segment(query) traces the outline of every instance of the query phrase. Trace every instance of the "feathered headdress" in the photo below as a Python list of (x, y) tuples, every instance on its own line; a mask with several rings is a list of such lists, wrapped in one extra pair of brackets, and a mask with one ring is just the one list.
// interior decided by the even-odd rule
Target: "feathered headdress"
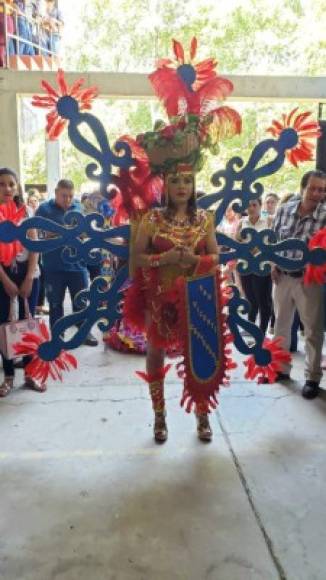
[(195, 60), (197, 49), (197, 39), (193, 38), (190, 45), (189, 56), (187, 61), (183, 46), (173, 39), (173, 49), (176, 60), (164, 59), (158, 61), (157, 69), (148, 76), (156, 94), (163, 104), (169, 118), (169, 125), (162, 122), (156, 124), (154, 130), (138, 137), (138, 140), (147, 152), (152, 168), (157, 171), (168, 170), (179, 162), (183, 163), (187, 162), (192, 165), (195, 171), (200, 170), (203, 164), (202, 153), (205, 148), (216, 154), (218, 151), (218, 144), (220, 140), (230, 137), (241, 132), (241, 117), (233, 108), (218, 105), (233, 92), (233, 84), (229, 80), (218, 75), (216, 70), (217, 61), (211, 58), (195, 64)]
[(217, 63), (213, 58), (194, 64), (197, 48), (197, 41), (194, 37), (191, 42), (188, 62), (184, 50), (179, 42), (172, 40), (175, 60), (165, 59), (159, 60), (156, 70), (148, 76), (156, 94), (163, 103), (170, 122), (156, 121), (153, 130), (137, 136), (136, 142), (125, 135), (119, 139), (125, 141), (130, 145), (135, 165), (130, 169), (121, 171), (117, 181), (118, 192), (112, 204), (116, 210), (115, 223), (119, 223), (126, 216), (131, 217), (137, 209), (145, 209), (160, 199), (163, 188), (162, 174), (175, 170), (178, 165), (187, 164), (194, 171), (199, 171), (204, 164), (203, 151), (208, 149), (214, 154), (218, 154), (218, 144), (222, 139), (230, 137), (241, 132), (241, 117), (234, 109), (224, 106), (219, 106), (219, 102), (231, 94), (234, 85), (228, 80), (218, 75), (216, 71)]

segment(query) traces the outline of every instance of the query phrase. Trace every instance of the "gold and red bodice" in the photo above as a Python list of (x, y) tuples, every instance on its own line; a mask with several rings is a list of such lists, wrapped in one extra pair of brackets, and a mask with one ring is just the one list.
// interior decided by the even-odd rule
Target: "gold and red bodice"
[[(207, 253), (207, 244), (206, 242), (209, 231), (213, 226), (213, 216), (204, 210), (197, 210), (196, 214), (191, 221), (187, 218), (182, 221), (168, 218), (163, 210), (159, 209), (153, 209), (144, 216), (142, 224), (149, 236), (151, 241), (149, 251), (150, 254), (158, 254), (163, 253), (175, 247), (183, 247), (188, 249), (199, 255), (203, 255)], [(194, 273), (194, 266), (183, 268), (177, 264), (175, 265), (162, 265), (158, 270), (158, 275), (160, 282), (165, 290), (171, 287), (176, 279), (180, 276), (192, 276)]]
[[(129, 323), (140, 330), (146, 330), (148, 336), (156, 346), (178, 348), (177, 309), (176, 304), (178, 293), (176, 289), (176, 280), (181, 277), (191, 277), (195, 275), (195, 266), (185, 268), (178, 264), (170, 264), (157, 267), (140, 268), (136, 270), (132, 285), (128, 290), (125, 298), (124, 313)], [(141, 226), (148, 236), (150, 241), (148, 249), (149, 254), (158, 254), (163, 253), (175, 247), (184, 247), (199, 255), (207, 255), (207, 243), (208, 235), (213, 227), (213, 216), (204, 210), (198, 210), (192, 220), (186, 218), (183, 222), (168, 218), (162, 209), (153, 209), (146, 213), (142, 219)], [(145, 312), (149, 313), (149, 318), (145, 324)]]

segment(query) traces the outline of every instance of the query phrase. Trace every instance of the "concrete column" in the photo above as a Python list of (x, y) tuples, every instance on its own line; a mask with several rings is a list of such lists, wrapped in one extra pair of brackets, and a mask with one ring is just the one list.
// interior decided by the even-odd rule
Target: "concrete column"
[(61, 151), (61, 143), (60, 138), (56, 140), (46, 140), (46, 156), (47, 178), (47, 190), (49, 198), (54, 196), (55, 188), (59, 179), (61, 179), (62, 175), (61, 170), (62, 166)]
[(13, 169), (18, 175), (21, 182), (25, 181), (22, 172), (22, 168), (19, 132), (19, 99), (15, 92), (8, 91), (2, 92), (0, 89), (0, 165)]

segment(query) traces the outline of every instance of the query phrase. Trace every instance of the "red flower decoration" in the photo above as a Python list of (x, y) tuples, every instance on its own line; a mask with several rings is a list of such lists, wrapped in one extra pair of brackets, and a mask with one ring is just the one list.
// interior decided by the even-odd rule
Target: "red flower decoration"
[(178, 125), (168, 125), (159, 131), (159, 134), (166, 139), (173, 139), (178, 128)]
[(271, 362), (266, 366), (261, 366), (256, 363), (253, 355), (247, 358), (244, 362), (244, 365), (248, 368), (245, 374), (245, 378), (251, 380), (257, 380), (258, 383), (264, 383), (266, 378), (270, 384), (271, 383), (275, 382), (276, 376), (281, 370), (283, 366), (291, 361), (291, 356), (289, 352), (285, 351), (282, 347), (284, 341), (283, 337), (277, 337), (273, 339), (265, 339), (263, 343), (263, 348), (269, 350), (271, 354)]
[(45, 80), (41, 81), (42, 86), (47, 93), (47, 96), (42, 96), (34, 95), (32, 102), (33, 106), (51, 109), (47, 116), (47, 122), (46, 131), (49, 139), (53, 140), (58, 138), (69, 120), (61, 118), (57, 109), (57, 105), (60, 99), (67, 96), (74, 98), (78, 102), (79, 110), (84, 110), (91, 109), (93, 99), (98, 95), (98, 90), (96, 87), (82, 88), (84, 82), (83, 78), (76, 80), (70, 89), (65, 81), (63, 69), (59, 69), (57, 73), (57, 78), (58, 90), (56, 90)]
[[(9, 221), (15, 225), (19, 225), (26, 215), (26, 210), (25, 205), (18, 209), (14, 201), (10, 201), (0, 205), (0, 223), (7, 221)], [(19, 252), (20, 253), (23, 249), (22, 244), (17, 240), (10, 242), (0, 242), (0, 264), (5, 266), (9, 266), (13, 262)]]
[[(326, 284), (326, 263), (319, 265), (308, 264), (305, 271), (304, 279), (304, 283), (308, 285), (313, 283), (322, 284)], [(326, 228), (323, 228), (316, 233), (310, 240), (308, 246), (310, 250), (317, 248), (322, 248), (320, 249), (326, 250)]]
[(24, 333), (21, 343), (16, 343), (14, 347), (16, 354), (22, 356), (29, 355), (33, 357), (30, 363), (25, 368), (25, 373), (29, 376), (44, 383), (46, 382), (49, 376), (54, 380), (58, 380), (62, 381), (62, 372), (69, 371), (73, 368), (77, 368), (77, 361), (75, 357), (66, 351), (62, 350), (56, 359), (51, 361), (46, 361), (40, 358), (38, 354), (38, 349), (41, 344), (50, 340), (50, 336), (49, 331), (44, 321), (40, 321), (41, 336), (34, 333)]
[(311, 113), (309, 112), (300, 113), (296, 115), (298, 108), (294, 108), (288, 115), (282, 114), (282, 121), (274, 120), (272, 121), (272, 125), (266, 130), (275, 137), (279, 136), (284, 129), (291, 128), (297, 132), (298, 138), (298, 143), (294, 148), (286, 152), (286, 157), (291, 164), (297, 167), (298, 163), (314, 159), (313, 158), (313, 154), (315, 146), (314, 141), (321, 134), (318, 122), (311, 118)]

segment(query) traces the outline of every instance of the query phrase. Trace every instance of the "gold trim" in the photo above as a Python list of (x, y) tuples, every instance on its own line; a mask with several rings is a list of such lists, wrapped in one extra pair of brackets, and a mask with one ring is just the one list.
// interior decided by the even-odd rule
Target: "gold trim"
[[(188, 326), (190, 330), (188, 334), (188, 351), (189, 355), (192, 353), (191, 342), (192, 332), (196, 331), (196, 335), (198, 333), (199, 340), (201, 340), (204, 347), (211, 355), (216, 363), (216, 368), (214, 372), (209, 379), (201, 379), (194, 370), (192, 362), (192, 356), (189, 356), (190, 365), (191, 371), (198, 383), (205, 384), (213, 380), (220, 370), (221, 364), (220, 357), (221, 359), (221, 349), (222, 341), (221, 326), (219, 323), (217, 326), (217, 330), (216, 334), (218, 339), (218, 353), (216, 356), (210, 347), (202, 337), (202, 334), (198, 332), (198, 330), (193, 328), (193, 325), (191, 324), (189, 303), (189, 296), (188, 291), (186, 291), (186, 309), (187, 321), (189, 322)], [(215, 301), (215, 307), (218, 312), (219, 304), (219, 294), (217, 288), (216, 278), (214, 274), (214, 287), (216, 300)], [(187, 278), (187, 281), (197, 280), (201, 278), (207, 278), (207, 275), (204, 276)], [(187, 283), (185, 288), (187, 289)]]

